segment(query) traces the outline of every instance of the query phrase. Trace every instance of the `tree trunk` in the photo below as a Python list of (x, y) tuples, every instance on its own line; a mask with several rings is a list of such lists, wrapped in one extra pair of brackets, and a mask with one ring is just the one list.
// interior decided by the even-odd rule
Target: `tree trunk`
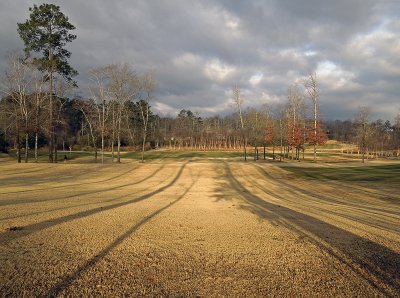
[[(50, 65), (49, 79), (50, 83), (49, 98), (49, 135), (50, 133), (49, 140), (49, 162), (52, 163), (54, 162), (53, 156), (54, 140), (54, 135), (53, 114), (53, 71), (52, 67), (54, 66)], [(49, 62), (52, 64), (53, 57), (52, 56), (52, 50), (50, 45), (49, 48)]]
[(29, 162), (28, 161), (28, 156), (29, 140), (29, 136), (27, 132), (25, 135), (25, 150), (24, 155), (25, 163)]
[(113, 124), (112, 139), (111, 147), (112, 155), (112, 162), (114, 162), (114, 152), (115, 136), (115, 117), (114, 104), (113, 106), (112, 120)]
[(114, 141), (115, 143), (114, 137), (114, 133), (113, 133), (111, 145), (112, 160), (113, 163), (114, 161)]
[(291, 160), (295, 159), (294, 158), (294, 152), (293, 147), (294, 147), (292, 144), (291, 149)]
[(34, 152), (35, 156), (35, 161), (37, 164), (38, 160), (38, 134), (36, 131), (35, 136), (35, 154)]
[[(16, 138), (17, 148), (17, 162), (20, 163), (21, 163), (21, 150), (20, 139), (19, 126), (17, 123), (17, 134)], [(18, 123), (18, 120), (17, 121)]]
[[(316, 85), (313, 84), (314, 88), (315, 88), (313, 93), (314, 109), (314, 162), (316, 162), (316, 153), (317, 135), (317, 100)], [(314, 82), (315, 84), (317, 83), (315, 82)], [(316, 76), (315, 77), (316, 79)]]
[(121, 123), (121, 117), (119, 117), (118, 127), (117, 134), (117, 162), (120, 163), (120, 155), (121, 141), (120, 137)]
[(104, 163), (104, 132), (102, 132), (101, 141), (101, 159), (103, 165)]
[(58, 163), (58, 156), (57, 143), (58, 139), (57, 141), (57, 136), (54, 132), (53, 137), (54, 135), (54, 141), (53, 145), (54, 151), (54, 162), (57, 163)]
[(362, 163), (365, 163), (365, 150), (363, 147), (362, 154)]
[(118, 131), (117, 136), (117, 162), (120, 163), (120, 149), (121, 145), (120, 138), (120, 134)]
[(144, 162), (144, 156), (145, 146), (147, 131), (148, 130), (144, 129), (143, 141), (142, 146), (142, 152), (141, 161)]
[(264, 143), (263, 152), (263, 157), (265, 161), (266, 159), (266, 146)]
[(101, 140), (101, 156), (102, 164), (104, 164), (104, 139), (105, 121), (105, 102), (103, 99), (102, 112), (102, 123)]
[(316, 144), (314, 144), (314, 162), (316, 162)]
[(244, 146), (244, 158), (246, 162), (247, 160), (247, 150), (246, 152), (247, 142), (245, 137)]

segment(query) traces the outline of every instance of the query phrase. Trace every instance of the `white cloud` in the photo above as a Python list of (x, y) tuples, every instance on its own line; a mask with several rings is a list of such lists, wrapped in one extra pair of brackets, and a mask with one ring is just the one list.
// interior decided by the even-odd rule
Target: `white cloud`
[(266, 92), (262, 92), (261, 97), (261, 101), (264, 103), (278, 103), (283, 101), (283, 98), (275, 94), (270, 94)]
[(172, 61), (174, 65), (180, 68), (185, 68), (190, 67), (197, 66), (203, 63), (203, 62), (202, 58), (198, 55), (191, 53), (188, 52), (174, 58), (173, 59)]
[(249, 82), (253, 87), (259, 84), (260, 82), (263, 78), (263, 73), (258, 73), (256, 74), (251, 76), (249, 80)]
[(164, 103), (156, 101), (152, 104), (152, 108), (154, 111), (156, 113), (163, 116), (175, 116), (178, 114), (178, 110)]
[(349, 71), (343, 69), (331, 61), (326, 60), (319, 63), (317, 67), (316, 72), (321, 83), (327, 87), (325, 88), (336, 89), (346, 88), (348, 89), (357, 87), (357, 85), (351, 81), (355, 78), (355, 74)]
[(214, 81), (222, 81), (235, 71), (235, 67), (229, 65), (221, 62), (219, 59), (213, 59), (207, 62), (206, 63), (204, 69), (204, 74), (209, 78)]
[(317, 52), (312, 50), (306, 50), (308, 51), (304, 51), (304, 55), (308, 57), (311, 57), (317, 55)]

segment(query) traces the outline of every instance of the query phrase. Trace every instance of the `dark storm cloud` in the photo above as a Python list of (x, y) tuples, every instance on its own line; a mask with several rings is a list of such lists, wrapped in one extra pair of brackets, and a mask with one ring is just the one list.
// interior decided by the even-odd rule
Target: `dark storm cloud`
[[(112, 63), (128, 62), (140, 73), (151, 69), (155, 72), (158, 89), (152, 106), (164, 114), (173, 113), (183, 108), (208, 114), (229, 112), (232, 108), (231, 99), (231, 88), (237, 82), (242, 88), (246, 105), (273, 104), (284, 102), (288, 86), (295, 82), (300, 82), (310, 71), (316, 71), (320, 84), (321, 106), (326, 118), (352, 118), (359, 106), (371, 105), (377, 117), (392, 119), (399, 108), (400, 48), (399, 38), (400, 26), (399, 18), (400, 4), (395, 1), (354, 0), (350, 1), (264, 1), (260, 0), (246, 1), (186, 1), (182, 0), (168, 1), (81, 1), (55, 1), (77, 28), (78, 39), (68, 46), (72, 53), (71, 63), (80, 73), (78, 80), (81, 92), (86, 93), (89, 69)], [(4, 73), (6, 52), (23, 46), (16, 32), (16, 23), (24, 21), (29, 16), (28, 7), (42, 2), (2, 0), (0, 4), (0, 55), (0, 71)]]

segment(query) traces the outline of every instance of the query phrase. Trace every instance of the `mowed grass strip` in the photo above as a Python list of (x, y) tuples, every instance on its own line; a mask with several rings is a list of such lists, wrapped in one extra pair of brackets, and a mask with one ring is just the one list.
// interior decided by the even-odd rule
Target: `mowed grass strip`
[[(244, 156), (243, 151), (201, 151), (179, 150), (149, 150), (144, 153), (144, 160), (169, 159), (179, 159), (179, 160), (191, 158), (235, 158)], [(72, 151), (71, 153), (68, 151), (58, 151), (58, 161), (61, 163), (66, 155), (68, 161), (85, 161), (90, 161), (90, 157), (94, 160), (95, 155), (94, 152), (84, 151)], [(123, 151), (120, 158), (137, 160), (141, 160), (142, 156), (142, 151), (131, 151), (129, 152)], [(39, 151), (38, 158), (38, 162), (48, 162), (48, 153), (45, 151)], [(4, 154), (4, 157), (11, 157), (15, 159), (17, 158), (15, 149), (8, 155)], [(106, 152), (104, 156), (106, 160), (110, 160), (112, 156), (111, 152)], [(34, 157), (30, 152), (29, 157), (29, 162), (34, 162)], [(98, 150), (98, 162), (101, 162), (101, 152)], [(116, 151), (114, 154), (114, 159), (118, 158)], [(253, 152), (248, 153), (248, 157), (252, 156)]]
[[(238, 151), (196, 151), (174, 150), (153, 150), (151, 151), (146, 151), (144, 155), (144, 160), (167, 159), (178, 159), (199, 158), (229, 158), (242, 157), (244, 152)], [(129, 158), (139, 160), (141, 159), (141, 152), (130, 152), (123, 155), (124, 158)]]
[(330, 168), (326, 167), (293, 167), (289, 166), (284, 168), (300, 177), (305, 177), (305, 178), (321, 180), (322, 179), (344, 181), (353, 181), (357, 182), (366, 181), (391, 182), (400, 183), (400, 164), (393, 164), (389, 165), (360, 166), (344, 167), (334, 167)]

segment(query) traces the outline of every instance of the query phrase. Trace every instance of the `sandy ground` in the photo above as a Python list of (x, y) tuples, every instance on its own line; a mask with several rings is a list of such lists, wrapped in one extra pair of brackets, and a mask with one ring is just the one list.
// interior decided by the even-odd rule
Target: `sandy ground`
[(278, 163), (231, 162), (211, 161), (154, 162), (142, 164), (133, 161), (118, 165), (78, 164), (17, 164), (6, 162), (0, 163), (0, 296), (5, 297), (26, 297), (49, 296), (72, 297), (85, 296), (180, 297), (367, 297), (400, 296), (400, 185), (381, 185), (332, 181), (315, 181), (295, 176)]

